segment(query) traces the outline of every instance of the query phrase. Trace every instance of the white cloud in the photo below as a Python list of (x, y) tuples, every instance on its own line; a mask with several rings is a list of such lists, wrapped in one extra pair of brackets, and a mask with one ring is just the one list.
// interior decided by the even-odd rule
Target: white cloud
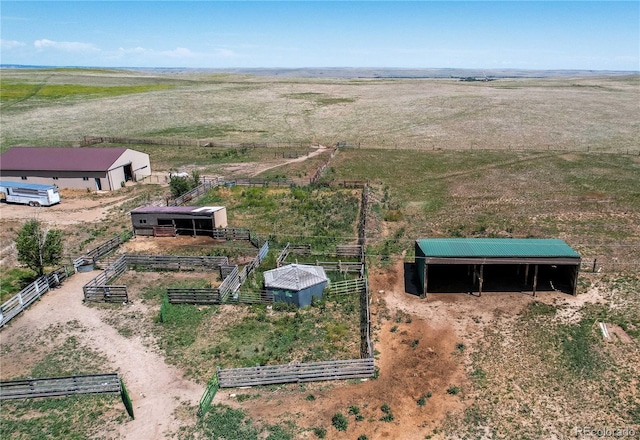
[(197, 55), (190, 50), (186, 48), (183, 48), (179, 47), (173, 50), (163, 51), (161, 51), (160, 54), (161, 55), (173, 58), (192, 58), (196, 56)]
[(22, 42), (13, 40), (8, 40), (0, 39), (0, 49), (5, 50), (10, 50), (26, 46), (26, 44)]
[(238, 56), (237, 55), (233, 50), (221, 48), (217, 48), (219, 49), (215, 49), (215, 55), (225, 57), (230, 57), (228, 58), (234, 57)]
[(124, 48), (120, 47), (112, 56), (116, 58), (120, 58), (132, 56), (145, 57), (163, 57), (179, 59), (182, 58), (195, 58), (197, 54), (186, 48), (179, 47), (172, 50), (157, 51), (153, 49), (149, 49), (138, 46), (134, 48)]
[(34, 41), (34, 47), (39, 50), (43, 50), (50, 49), (58, 50), (66, 52), (98, 52), (99, 50), (97, 47), (90, 43), (74, 42), (54, 41), (46, 39), (42, 39)]

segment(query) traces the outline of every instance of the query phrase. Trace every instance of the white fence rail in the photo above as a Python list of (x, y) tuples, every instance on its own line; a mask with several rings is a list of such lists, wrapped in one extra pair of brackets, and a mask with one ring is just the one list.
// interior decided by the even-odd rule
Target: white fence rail
[(61, 268), (37, 279), (0, 306), (0, 327), (4, 326), (11, 320), (52, 288), (60, 285), (64, 279), (70, 276), (65, 268)]

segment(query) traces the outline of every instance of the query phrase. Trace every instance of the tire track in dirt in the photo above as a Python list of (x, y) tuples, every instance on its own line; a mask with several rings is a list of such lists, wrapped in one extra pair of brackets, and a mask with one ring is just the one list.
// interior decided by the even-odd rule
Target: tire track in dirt
[(175, 430), (175, 419), (172, 415), (182, 401), (195, 406), (205, 388), (185, 379), (178, 369), (165, 363), (161, 355), (153, 349), (145, 345), (139, 337), (127, 338), (102, 320), (101, 316), (103, 312), (98, 309), (85, 306), (82, 302), (82, 286), (96, 275), (96, 271), (76, 274), (70, 278), (60, 287), (47, 293), (2, 331), (3, 345), (11, 345), (13, 341), (17, 341), (26, 334), (43, 332), (53, 325), (77, 321), (83, 329), (75, 335), (83, 345), (102, 353), (109, 359), (111, 365), (105, 365), (104, 372), (117, 371), (123, 379), (133, 402), (135, 419), (119, 425), (119, 438), (135, 440), (165, 438), (168, 434), (168, 429)]

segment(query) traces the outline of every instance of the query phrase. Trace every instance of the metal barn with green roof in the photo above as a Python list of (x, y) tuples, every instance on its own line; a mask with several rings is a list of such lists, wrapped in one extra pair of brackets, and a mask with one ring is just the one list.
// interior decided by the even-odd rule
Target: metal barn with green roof
[(484, 292), (531, 292), (535, 297), (536, 291), (561, 291), (575, 295), (581, 258), (579, 254), (561, 239), (470, 238), (425, 238), (416, 240), (415, 247), (415, 259), (420, 289), (423, 294), (431, 293), (476, 292), (480, 295)]

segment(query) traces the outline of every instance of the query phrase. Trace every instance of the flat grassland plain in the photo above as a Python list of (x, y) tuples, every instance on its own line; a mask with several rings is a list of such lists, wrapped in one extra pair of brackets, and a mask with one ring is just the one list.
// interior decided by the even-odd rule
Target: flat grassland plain
[[(291, 238), (324, 246), (323, 228), (332, 225), (330, 242), (354, 242), (358, 191), (337, 188), (342, 180), (367, 179), (372, 187), (367, 235), (377, 378), (364, 383), (322, 383), (219, 391), (208, 414), (197, 419), (195, 402), (178, 393), (170, 416), (148, 431), (144, 420), (129, 420), (116, 397), (82, 397), (1, 404), (3, 438), (144, 438), (164, 438), (312, 439), (579, 438), (601, 432), (638, 435), (640, 427), (640, 76), (634, 75), (495, 79), (487, 82), (450, 79), (292, 78), (194, 72), (160, 73), (117, 70), (9, 69), (2, 70), (0, 150), (17, 145), (42, 146), (79, 145), (84, 136), (264, 143), (269, 147), (208, 148), (126, 144), (150, 155), (153, 173), (166, 174), (170, 169), (197, 170), (205, 175), (287, 177), (303, 185), (329, 154), (317, 147), (344, 143), (324, 172), (319, 187), (220, 189), (205, 195), (205, 203), (226, 203), (232, 224), (258, 230), (280, 246)], [(21, 322), (37, 310), (28, 310), (0, 333), (1, 380), (19, 377), (121, 371), (138, 362), (86, 337), (104, 332), (109, 341), (142, 345), (184, 377), (203, 387), (216, 365), (233, 366), (245, 356), (263, 360), (350, 353), (354, 330), (345, 325), (354, 307), (347, 302), (328, 304), (332, 319), (316, 324), (308, 352), (299, 346), (289, 352), (282, 341), (325, 313), (315, 307), (298, 314), (253, 308), (199, 307), (176, 309), (172, 328), (157, 323), (162, 288), (168, 284), (198, 286), (212, 282), (188, 275), (129, 273), (126, 280), (136, 298), (132, 306), (74, 306), (94, 318), (89, 329), (86, 319), (55, 321), (55, 301), (42, 300), (52, 308), (43, 332), (30, 332)], [(411, 261), (416, 237), (560, 237), (581, 253), (585, 261), (576, 297), (546, 291), (535, 298), (519, 293), (432, 296), (426, 300), (405, 292), (404, 263)], [(131, 185), (112, 195), (63, 192), (64, 202), (53, 210), (41, 210), (40, 219), (65, 231), (67, 257), (73, 257), (130, 226), (129, 210), (169, 193), (160, 177), (159, 184)], [(17, 266), (11, 244), (27, 207), (1, 206), (2, 294), (12, 294), (29, 274)], [(188, 238), (158, 243), (137, 238), (127, 245), (146, 252), (213, 253), (211, 243)], [(140, 389), (129, 371), (134, 407), (144, 406), (159, 390)], [(214, 251), (240, 257), (249, 251), (233, 247)], [(612, 338), (604, 340), (598, 322), (606, 322)], [(304, 213), (300, 206), (325, 210), (326, 222), (319, 213)]]

